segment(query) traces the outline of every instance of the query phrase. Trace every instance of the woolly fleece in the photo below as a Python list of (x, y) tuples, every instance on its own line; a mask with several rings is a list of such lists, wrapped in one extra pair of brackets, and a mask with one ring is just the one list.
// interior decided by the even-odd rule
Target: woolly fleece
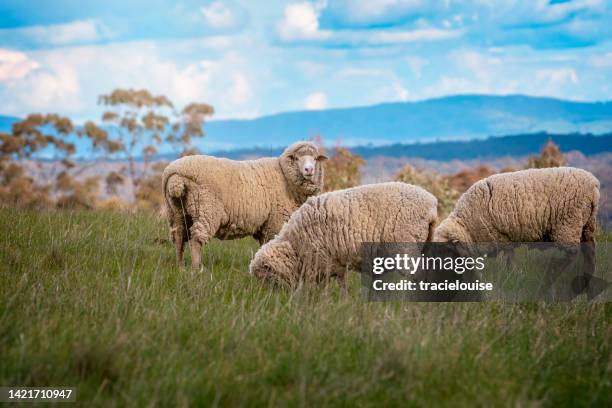
[(293, 286), (300, 281), (319, 282), (334, 275), (344, 287), (346, 269), (357, 269), (360, 261), (360, 245), (364, 242), (424, 242), (430, 240), (437, 217), (437, 201), (435, 197), (420, 187), (398, 182), (391, 182), (356, 187), (332, 192), (309, 198), (292, 216), (275, 238), (260, 248), (250, 264), (250, 273), (260, 278), (268, 279), (279, 284)]
[[(244, 161), (238, 161), (202, 155), (187, 156), (170, 163), (163, 173), (162, 181), (172, 239), (176, 246), (178, 264), (183, 264), (183, 248), (186, 241), (190, 242), (193, 268), (199, 268), (201, 246), (214, 237), (221, 239), (232, 239), (253, 235), (260, 243), (267, 242), (278, 232), (291, 215), (308, 197), (318, 194), (322, 190), (323, 176), (322, 161), (326, 159), (316, 144), (309, 142), (299, 142), (289, 146), (279, 157)], [(303, 176), (298, 165), (303, 156), (311, 156), (317, 161), (314, 176), (310, 179)]]
[(567, 243), (592, 242), (596, 221), (599, 199), (599, 181), (590, 173), (584, 170), (569, 167), (532, 169), (494, 175), (479, 181), (473, 185), (461, 196), (452, 212), (435, 230), (434, 242), (530, 242), (543, 241)]

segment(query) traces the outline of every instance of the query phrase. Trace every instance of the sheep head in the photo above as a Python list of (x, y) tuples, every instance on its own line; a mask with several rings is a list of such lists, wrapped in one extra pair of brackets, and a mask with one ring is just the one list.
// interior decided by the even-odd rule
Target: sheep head
[(435, 229), (433, 237), (433, 242), (442, 242), (459, 243), (457, 242), (468, 243), (472, 241), (466, 229), (451, 215), (447, 218)]
[(324, 176), (322, 162), (328, 159), (318, 146), (311, 142), (298, 142), (287, 147), (280, 157), (280, 162), (282, 170), (292, 190), (302, 203), (308, 197), (318, 194), (323, 189), (323, 180)]
[(297, 255), (289, 241), (282, 240), (277, 237), (264, 245), (260, 249), (255, 255), (249, 266), (249, 270), (250, 274), (260, 279), (266, 280), (282, 286), (286, 286), (290, 287), (295, 286), (298, 280)]

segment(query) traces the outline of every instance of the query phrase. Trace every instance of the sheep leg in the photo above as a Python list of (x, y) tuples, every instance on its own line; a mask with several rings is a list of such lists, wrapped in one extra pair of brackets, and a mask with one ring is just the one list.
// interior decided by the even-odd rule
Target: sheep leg
[(189, 243), (190, 247), (191, 257), (191, 266), (193, 270), (199, 270), (201, 263), (201, 255), (202, 247), (209, 239), (210, 235), (209, 230), (204, 223), (200, 220), (194, 222), (194, 223), (190, 230), (191, 236)]
[(176, 258), (178, 267), (182, 267), (184, 263), (184, 256), (185, 238), (184, 227), (178, 226), (172, 229), (172, 239), (175, 245), (176, 251)]
[(583, 278), (582, 276), (583, 282), (586, 286), (587, 296), (589, 300), (597, 296), (597, 294), (592, 290), (594, 289), (591, 284), (591, 280), (595, 275), (595, 246), (594, 242), (582, 242), (581, 245), (581, 251), (584, 261)]
[(584, 258), (585, 267), (585, 271), (591, 275), (594, 275), (595, 271), (595, 247), (594, 242), (582, 242), (581, 245), (581, 252)]
[(346, 279), (346, 275), (344, 274), (340, 275), (337, 275), (336, 278), (343, 294), (348, 294), (348, 289)]
[(549, 297), (558, 298), (558, 300), (564, 300), (560, 297), (566, 296), (568, 301), (577, 294), (567, 293), (555, 294), (556, 290), (560, 289), (554, 287), (554, 282), (573, 266), (576, 260), (578, 253), (578, 243), (580, 239), (581, 231), (579, 228), (578, 230), (572, 225), (563, 225), (551, 232), (551, 239), (563, 253), (563, 258), (552, 260), (546, 270), (541, 293)]
[(191, 259), (191, 266), (192, 270), (200, 270), (202, 245), (206, 242), (203, 238), (202, 233), (203, 230), (200, 222), (195, 220), (189, 229), (189, 236), (188, 236)]
[(175, 244), (176, 245), (177, 265), (178, 267), (182, 267), (184, 264), (184, 249), (185, 243), (183, 239), (179, 238)]
[(190, 215), (189, 232), (189, 242), (191, 257), (191, 266), (193, 270), (199, 270), (201, 265), (202, 253), (202, 248), (208, 241), (214, 237), (218, 230), (220, 225), (222, 215), (220, 211), (221, 206), (215, 198), (214, 194), (204, 188), (192, 189), (192, 193), (187, 196), (186, 207), (186, 212)]
[(585, 226), (583, 227), (581, 239), (581, 250), (583, 255), (585, 259), (585, 263), (587, 266), (587, 270), (592, 276), (595, 271), (595, 252), (594, 237), (596, 221), (595, 216), (591, 215)]
[(339, 285), (339, 286), (344, 294), (348, 294), (348, 289), (346, 279), (346, 269), (344, 268), (340, 268), (340, 267), (335, 269), (334, 274)]
[(204, 218), (196, 219), (190, 229), (190, 248), (192, 263), (192, 269), (199, 270), (201, 263), (202, 248), (214, 235), (218, 229), (219, 225)]
[(591, 278), (595, 276), (595, 243), (594, 236), (596, 221), (594, 214), (591, 215), (585, 226), (583, 227), (581, 239), (581, 252), (584, 259), (584, 281), (587, 286), (587, 295), (589, 300), (597, 296), (597, 295), (589, 284)]
[(180, 207), (176, 208), (171, 214), (170, 231), (170, 236), (172, 241), (175, 245), (177, 266), (180, 267), (184, 266), (184, 250), (185, 244), (189, 239), (187, 232), (192, 224), (191, 219), (185, 212), (181, 201)]
[(203, 243), (198, 239), (192, 238), (189, 242), (190, 247), (191, 259), (191, 266), (193, 270), (199, 270), (201, 262), (201, 252)]

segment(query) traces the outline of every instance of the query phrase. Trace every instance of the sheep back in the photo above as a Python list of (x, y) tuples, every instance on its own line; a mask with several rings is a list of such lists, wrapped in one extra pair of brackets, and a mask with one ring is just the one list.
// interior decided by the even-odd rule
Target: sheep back
[[(280, 258), (284, 264), (280, 269), (284, 270), (283, 275), (297, 275), (315, 280), (329, 273), (329, 269), (344, 268), (358, 268), (360, 260), (360, 247), (363, 242), (424, 242), (428, 240), (437, 218), (437, 201), (435, 197), (420, 187), (398, 182), (391, 182), (357, 187), (332, 192), (309, 198), (291, 217), (274, 240), (263, 246), (255, 256), (251, 266), (251, 273), (258, 267), (258, 256)], [(287, 254), (287, 246), (294, 249), (295, 254)], [(295, 260), (294, 265), (289, 266), (291, 259)]]
[[(262, 243), (269, 240), (278, 232), (289, 217), (309, 196), (319, 193), (322, 188), (323, 178), (323, 170), (320, 163), (325, 157), (318, 146), (311, 142), (297, 142), (287, 147), (280, 157), (242, 161), (238, 161), (202, 155), (189, 156), (181, 158), (168, 165), (163, 174), (162, 181), (168, 216), (172, 234), (180, 236), (185, 224), (190, 230), (186, 237), (194, 237), (202, 243), (213, 237), (229, 239), (252, 235)], [(299, 158), (308, 155), (312, 156), (316, 161), (315, 175), (311, 179), (303, 176), (299, 167)]]
[(597, 211), (599, 198), (599, 181), (590, 173), (581, 169), (566, 167), (558, 168), (532, 169), (494, 175), (477, 182), (461, 196), (449, 217), (440, 224), (435, 234), (435, 240), (444, 235), (454, 235), (459, 241), (474, 242), (507, 242), (560, 241), (579, 242), (583, 227), (590, 222), (594, 222)]
[[(191, 196), (185, 198), (185, 202), (192, 204), (188, 211), (192, 216), (196, 212), (205, 210), (214, 211), (219, 225), (224, 227), (217, 231), (217, 237), (224, 238), (256, 234), (261, 227), (268, 219), (275, 208), (297, 207), (296, 203), (291, 205), (290, 193), (278, 159), (271, 158), (243, 161), (238, 161), (202, 155), (185, 156), (173, 162), (165, 169), (163, 176), (165, 193), (172, 198), (178, 198), (186, 194)], [(214, 202), (213, 208), (204, 201)]]

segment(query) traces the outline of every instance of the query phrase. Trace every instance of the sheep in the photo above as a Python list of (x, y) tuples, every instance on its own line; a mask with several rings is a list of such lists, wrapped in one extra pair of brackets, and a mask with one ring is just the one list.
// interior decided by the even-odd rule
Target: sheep
[(468, 189), (459, 199), (450, 215), (435, 229), (434, 242), (461, 242), (465, 243), (486, 242), (532, 242), (541, 241), (571, 243), (593, 242), (599, 198), (599, 181), (590, 173), (581, 169), (567, 167), (532, 169), (494, 175), (477, 182)]
[(476, 243), (525, 242), (556, 242), (558, 248), (565, 252), (566, 257), (551, 265), (547, 276), (548, 280), (552, 279), (551, 274), (559, 273), (568, 267), (577, 254), (579, 245), (585, 260), (586, 270), (592, 273), (595, 267), (594, 233), (600, 195), (599, 191), (600, 183), (592, 174), (584, 170), (569, 167), (532, 169), (494, 175), (479, 181), (470, 187), (460, 198), (451, 213), (435, 230), (433, 241), (461, 243), (457, 248), (461, 251), (468, 251)]
[(360, 245), (365, 242), (424, 242), (431, 239), (437, 217), (437, 200), (433, 195), (419, 187), (399, 182), (389, 182), (362, 186), (336, 191), (309, 198), (291, 217), (275, 238), (260, 248), (250, 263), (249, 272), (255, 277), (291, 287), (300, 282), (319, 282), (335, 276), (341, 286), (346, 289), (345, 270), (358, 268), (360, 261)]
[(193, 269), (199, 269), (201, 260), (201, 247), (214, 237), (224, 240), (252, 236), (262, 244), (268, 241), (278, 232), (289, 217), (308, 197), (318, 194), (323, 188), (323, 173), (322, 162), (327, 159), (318, 146), (310, 142), (298, 142), (286, 148), (280, 157), (238, 161), (202, 155), (187, 156), (170, 163), (163, 172), (162, 183), (170, 229), (170, 236), (175, 245), (178, 266), (183, 265), (184, 243), (189, 241)]

